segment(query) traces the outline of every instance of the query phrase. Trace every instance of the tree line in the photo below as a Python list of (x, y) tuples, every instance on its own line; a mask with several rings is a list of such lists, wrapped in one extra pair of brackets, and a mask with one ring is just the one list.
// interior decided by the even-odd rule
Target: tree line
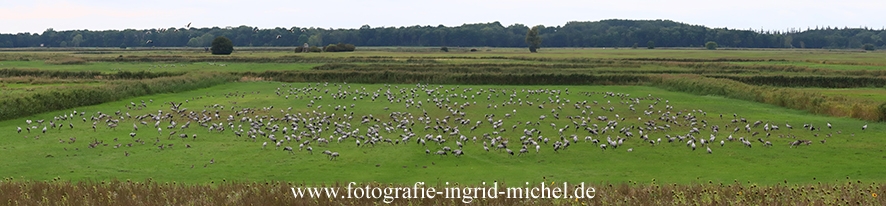
[[(215, 37), (224, 36), (232, 40), (234, 46), (300, 46), (306, 43), (312, 46), (345, 43), (361, 46), (408, 46), (489, 47), (527, 47), (526, 35), (531, 27), (521, 24), (505, 26), (496, 21), (489, 23), (467, 24), (451, 27), (442, 26), (374, 27), (366, 25), (356, 29), (301, 28), (301, 27), (262, 29), (246, 26), (218, 28), (163, 28), (143, 30), (132, 29), (96, 31), (82, 30), (56, 31), (50, 28), (41, 33), (0, 34), (0, 47), (8, 48), (23, 47), (209, 47)], [(703, 47), (706, 42), (713, 41), (720, 47), (759, 48), (862, 48), (865, 44), (883, 48), (886, 29), (834, 27), (811, 28), (801, 31), (768, 31), (748, 29), (712, 28), (666, 20), (620, 20), (614, 19), (591, 22), (572, 21), (560, 26), (538, 26), (539, 37), (543, 40), (540, 47), (635, 47), (639, 45), (650, 47)]]

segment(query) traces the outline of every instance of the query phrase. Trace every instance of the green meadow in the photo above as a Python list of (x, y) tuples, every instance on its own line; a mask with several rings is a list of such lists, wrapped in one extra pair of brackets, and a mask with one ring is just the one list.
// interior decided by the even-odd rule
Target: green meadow
[[(286, 193), (289, 186), (332, 185), (344, 183), (406, 185), (416, 183), (474, 185), (495, 182), (516, 185), (550, 182), (590, 183), (603, 189), (595, 204), (788, 204), (786, 197), (802, 197), (807, 204), (879, 204), (882, 192), (886, 119), (886, 103), (882, 85), (886, 85), (886, 59), (882, 51), (828, 50), (733, 50), (596, 48), (545, 48), (535, 55), (516, 48), (454, 48), (442, 53), (439, 48), (379, 47), (344, 53), (295, 53), (279, 49), (241, 48), (229, 56), (215, 56), (193, 50), (156, 48), (28, 51), (0, 51), (0, 158), (0, 193), (18, 201), (33, 202), (18, 184), (30, 185), (45, 193), (95, 194), (100, 189), (80, 190), (71, 185), (91, 185), (119, 192), (122, 186), (156, 196), (155, 187), (176, 187), (189, 193), (174, 197), (194, 200), (199, 191), (245, 194), (259, 190)], [(289, 199), (253, 201), (218, 195), (208, 202), (283, 204), (307, 203)], [(510, 202), (481, 202), (481, 204), (585, 204), (577, 201)], [(143, 202), (135, 196), (107, 201), (125, 204)], [(207, 202), (177, 202), (166, 199), (155, 204), (203, 204)], [(82, 198), (65, 204), (90, 204), (85, 194)], [(454, 202), (413, 202), (406, 203), (449, 204)], [(377, 201), (347, 203), (373, 204)]]

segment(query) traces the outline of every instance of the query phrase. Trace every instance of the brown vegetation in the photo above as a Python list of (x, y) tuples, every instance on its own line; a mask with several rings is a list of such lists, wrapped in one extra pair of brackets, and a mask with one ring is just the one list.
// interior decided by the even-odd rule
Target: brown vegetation
[[(340, 183), (316, 185), (280, 182), (270, 182), (195, 184), (161, 183), (148, 180), (143, 182), (125, 181), (79, 182), (53, 181), (13, 181), (8, 179), (0, 182), (0, 198), (5, 205), (385, 205), (382, 199), (361, 199), (295, 198), (291, 191), (292, 187), (337, 187), (344, 188), (345, 184)], [(886, 193), (886, 185), (849, 181), (842, 183), (823, 183), (800, 185), (786, 183), (773, 185), (742, 184), (737, 181), (729, 184), (717, 183), (709, 183), (682, 185), (673, 184), (661, 185), (654, 182), (647, 184), (628, 183), (622, 184), (596, 184), (585, 186), (596, 188), (595, 197), (590, 199), (510, 199), (500, 196), (495, 199), (474, 199), (471, 204), (486, 205), (700, 205), (881, 205), (885, 202), (880, 195)], [(465, 205), (460, 198), (448, 199), (439, 196), (433, 199), (395, 199), (390, 205)], [(372, 187), (410, 187), (413, 185), (394, 185), (370, 183)], [(499, 185), (500, 190), (508, 185)], [(438, 184), (433, 188), (444, 188)], [(359, 184), (362, 188), (367, 184)]]

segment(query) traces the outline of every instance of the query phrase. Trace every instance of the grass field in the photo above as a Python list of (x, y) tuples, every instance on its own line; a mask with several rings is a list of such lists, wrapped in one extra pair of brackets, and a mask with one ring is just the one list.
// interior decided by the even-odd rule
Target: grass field
[[(173, 182), (201, 185), (276, 181), (310, 185), (348, 182), (396, 184), (456, 182), (469, 185), (491, 182), (584, 182), (600, 185), (617, 184), (621, 195), (640, 197), (629, 191), (652, 191), (657, 183), (692, 191), (691, 185), (744, 184), (809, 186), (814, 184), (883, 183), (882, 172), (876, 169), (886, 162), (883, 150), (886, 123), (874, 121), (884, 110), (883, 89), (871, 87), (828, 88), (755, 85), (712, 77), (717, 75), (825, 77), (823, 81), (846, 81), (843, 77), (880, 81), (886, 64), (884, 53), (841, 50), (718, 50), (546, 49), (535, 55), (513, 48), (484, 48), (477, 52), (438, 52), (431, 48), (373, 48), (358, 52), (296, 54), (280, 51), (246, 50), (225, 58), (187, 50), (85, 51), (0, 51), (0, 98), (0, 111), (18, 102), (50, 101), (54, 95), (66, 94), (66, 100), (90, 97), (77, 95), (78, 88), (138, 83), (140, 77), (107, 81), (101, 76), (130, 72), (182, 72), (188, 74), (151, 77), (144, 81), (161, 81), (173, 84), (211, 74), (239, 75), (238, 81), (203, 86), (195, 90), (155, 94), (159, 86), (139, 82), (138, 88), (152, 95), (124, 97), (89, 106), (78, 106), (0, 121), (0, 156), (10, 157), (0, 163), (0, 175), (6, 182), (29, 181), (96, 182), (114, 180)], [(807, 198), (811, 204), (846, 203), (850, 200), (876, 205), (880, 199), (863, 199), (880, 188), (869, 189), (833, 202), (830, 193)], [(605, 76), (612, 79), (595, 81), (606, 85), (576, 84), (573, 75)], [(511, 84), (475, 85), (459, 84), (477, 76)], [(288, 81), (304, 79), (354, 79), (359, 82), (274, 82), (265, 79)], [(560, 75), (563, 80), (520, 78), (538, 74)], [(778, 204), (757, 196), (746, 204)], [(671, 191), (673, 204), (692, 204)], [(594, 204), (631, 204), (608, 198)], [(102, 72), (93, 78), (76, 72)], [(545, 204), (583, 204), (579, 202), (541, 202)], [(504, 142), (513, 155), (496, 147)], [(464, 151), (460, 157), (443, 147)], [(711, 190), (736, 192), (719, 185)], [(324, 150), (340, 154), (334, 160)], [(425, 84), (430, 80), (456, 83)], [(749, 199), (730, 199), (733, 205)], [(638, 77), (640, 82), (617, 79)], [(133, 61), (115, 61), (121, 55)], [(277, 147), (270, 134), (282, 143)], [(156, 204), (178, 204), (167, 200)], [(717, 204), (708, 200), (693, 203)], [(554, 142), (562, 143), (556, 152)]]
[[(339, 92), (337, 85), (319, 86), (314, 92), (291, 94), (290, 100), (274, 94), (280, 82), (235, 83), (185, 93), (148, 96), (74, 109), (87, 115), (59, 121), (64, 127), (41, 133), (42, 126), (20, 134), (14, 133), (17, 127), (26, 127), (25, 119), (5, 121), (0, 126), (9, 139), (3, 142), (3, 156), (18, 157), (4, 162), (0, 173), (20, 179), (49, 180), (56, 178), (71, 180), (142, 179), (196, 183), (226, 180), (252, 181), (271, 180), (315, 183), (347, 180), (362, 182), (370, 181), (404, 183), (419, 181), (448, 181), (472, 183), (494, 180), (512, 182), (551, 180), (595, 183), (657, 180), (664, 183), (725, 182), (740, 180), (758, 183), (835, 181), (847, 177), (868, 181), (878, 180), (878, 172), (865, 170), (883, 163), (880, 124), (869, 123), (868, 131), (861, 131), (862, 121), (818, 116), (758, 103), (670, 92), (650, 87), (598, 86), (569, 87), (570, 94), (560, 94), (560, 100), (566, 101), (556, 113), (561, 115), (560, 120), (539, 120), (540, 115), (552, 115), (550, 108), (557, 108), (556, 104), (545, 104), (546, 110), (531, 106), (500, 105), (509, 98), (503, 94), (486, 101), (486, 93), (475, 99), (453, 99), (451, 104), (478, 101), (462, 110), (473, 123), (461, 127), (461, 135), (480, 140), (464, 142), (466, 155), (461, 157), (426, 155), (423, 149), (428, 148), (435, 152), (443, 146), (456, 147), (457, 136), (452, 137), (445, 133), (425, 130), (422, 122), (410, 127), (416, 134), (412, 141), (404, 145), (379, 143), (373, 147), (356, 147), (353, 138), (340, 143), (328, 136), (340, 137), (327, 131), (315, 135), (334, 140), (328, 146), (314, 145), (314, 155), (302, 151), (290, 154), (272, 146), (262, 150), (261, 143), (271, 141), (260, 136), (255, 140), (235, 136), (232, 130), (210, 133), (195, 123), (188, 129), (168, 129), (169, 120), (160, 121), (160, 133), (150, 124), (144, 125), (124, 114), (118, 128), (110, 129), (100, 120), (95, 133), (91, 127), (93, 121), (81, 121), (100, 112), (113, 115), (117, 111), (137, 116), (169, 110), (169, 102), (189, 101), (181, 106), (197, 113), (219, 111), (222, 118), (208, 123), (232, 123), (238, 128), (249, 128), (244, 122), (223, 120), (231, 113), (231, 107), (257, 109), (256, 115), (281, 117), (286, 114), (322, 112), (339, 117), (353, 113), (356, 118), (336, 122), (346, 122), (365, 132), (368, 125), (359, 124), (362, 116), (373, 115), (383, 121), (370, 123), (383, 126), (393, 112), (407, 112), (418, 117), (426, 109), (430, 118), (441, 119), (451, 114), (428, 103), (421, 109), (381, 100), (357, 99), (332, 100), (324, 91)], [(565, 151), (553, 152), (551, 144), (561, 138), (557, 130), (567, 125), (574, 126), (565, 116), (582, 115), (572, 104), (586, 101), (611, 102), (600, 105), (616, 108), (612, 113), (594, 106), (587, 118), (621, 115), (620, 128), (643, 127), (638, 117), (646, 119), (657, 118), (668, 100), (674, 108), (670, 112), (696, 115), (709, 123), (708, 127), (694, 125), (706, 131), (693, 135), (700, 139), (709, 139), (711, 126), (718, 125), (722, 128), (711, 148), (714, 154), (707, 154), (703, 147), (693, 151), (686, 146), (686, 141), (668, 143), (664, 135), (686, 135), (692, 127), (672, 125), (672, 129), (645, 133), (653, 140), (663, 137), (663, 143), (652, 146), (635, 135), (618, 148), (602, 151), (597, 145), (583, 140), (587, 136), (601, 140), (626, 136), (613, 131), (600, 135), (591, 135), (588, 131), (568, 129), (562, 137), (572, 142), (571, 135), (578, 135), (579, 141)], [(552, 139), (539, 153), (531, 152), (522, 156), (512, 156), (500, 151), (482, 151), (483, 134), (495, 131), (487, 124), (472, 132), (467, 131), (474, 122), (483, 120), (484, 114), (495, 114), (507, 130), (499, 135), (517, 143), (524, 129), (538, 128), (543, 136)], [(517, 96), (536, 103), (558, 95), (528, 95), (520, 90), (529, 89), (564, 90), (563, 86), (460, 86), (446, 85), (441, 90), (456, 89), (450, 94), (477, 95), (473, 92), (463, 93), (462, 89), (517, 91)], [(616, 92), (642, 98), (651, 95), (660, 100), (653, 116), (637, 115), (657, 101), (640, 101), (636, 114), (630, 111), (620, 98), (604, 98), (600, 95), (582, 96), (584, 92)], [(730, 123), (734, 113), (753, 121), (759, 120), (783, 127), (767, 138), (761, 126), (752, 130), (763, 133), (754, 137), (743, 131), (732, 134), (732, 127), (744, 127), (745, 123)], [(415, 140), (428, 134), (444, 136), (451, 139), (443, 144), (416, 145)], [(348, 84), (352, 89), (383, 93), (389, 88), (380, 85)], [(722, 147), (717, 143), (730, 135), (753, 140), (753, 148), (747, 148), (737, 141), (729, 141)], [(142, 100), (154, 102), (142, 109), (129, 111), (125, 106)], [(802, 128), (803, 123), (823, 128), (828, 121), (836, 128), (811, 132)], [(62, 111), (26, 118), (51, 121), (52, 117), (72, 112)], [(321, 150), (339, 151), (342, 155), (337, 161), (329, 161)], [(799, 139), (812, 140), (813, 145), (791, 148), (788, 144)], [(403, 131), (384, 132), (380, 133), (386, 139), (399, 139)], [(169, 135), (169, 131), (199, 136), (196, 140)], [(411, 91), (416, 85), (395, 85), (389, 89), (396, 93), (398, 87)], [(420, 101), (435, 98), (419, 92), (413, 99)], [(349, 111), (335, 111), (335, 106), (357, 105)], [(762, 138), (773, 143), (773, 147), (764, 147), (756, 138)], [(302, 82), (281, 90), (307, 88)], [(540, 125), (525, 126), (525, 121), (539, 121)], [(231, 93), (246, 94), (239, 98), (224, 96)], [(127, 145), (140, 138), (148, 143)], [(87, 147), (95, 141), (104, 142), (95, 148)], [(504, 114), (517, 110), (513, 117), (505, 119)], [(325, 100), (316, 99), (313, 107), (307, 107), (314, 96)], [(159, 149), (156, 145), (176, 145), (168, 149)], [(283, 146), (298, 147), (296, 142), (286, 142)], [(793, 124), (796, 129), (785, 129), (785, 123)], [(587, 123), (602, 125), (607, 123), (591, 120)], [(173, 118), (180, 125), (189, 120)], [(490, 103), (501, 107), (497, 109), (486, 108)], [(814, 173), (802, 168), (821, 168)], [(137, 132), (136, 138), (128, 137), (129, 132)], [(140, 127), (139, 132), (132, 129), (133, 123)], [(509, 127), (519, 124), (515, 132)], [(518, 145), (509, 147), (517, 152)], [(705, 115), (692, 110), (704, 110)]]

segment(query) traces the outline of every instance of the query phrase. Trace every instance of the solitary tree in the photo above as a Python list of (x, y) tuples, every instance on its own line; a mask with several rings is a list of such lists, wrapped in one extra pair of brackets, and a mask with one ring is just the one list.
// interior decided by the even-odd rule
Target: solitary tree
[(647, 49), (654, 49), (655, 47), (654, 41), (650, 40), (647, 43)]
[(709, 50), (716, 50), (718, 46), (718, 44), (716, 42), (712, 41), (708, 41), (707, 43), (706, 41), (705, 48), (707, 48)]
[(539, 36), (539, 34), (540, 26), (536, 26), (531, 28), (530, 28), (527, 33), (526, 38), (525, 40), (529, 47), (530, 52), (535, 53), (536, 53), (538, 48), (540, 48), (541, 40)]
[(228, 55), (232, 53), (233, 51), (233, 45), (231, 40), (223, 36), (219, 36), (212, 41), (211, 45), (211, 49), (212, 54), (217, 55)]

